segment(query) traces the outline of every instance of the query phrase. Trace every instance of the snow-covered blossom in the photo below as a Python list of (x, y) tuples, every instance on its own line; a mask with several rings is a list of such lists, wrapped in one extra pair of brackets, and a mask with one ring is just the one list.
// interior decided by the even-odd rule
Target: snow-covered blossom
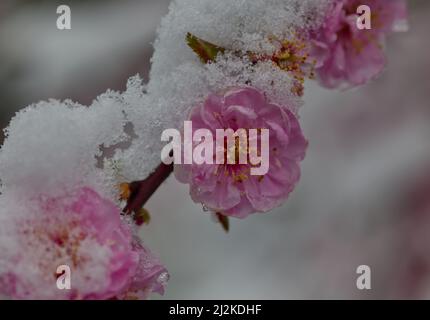
[(406, 19), (407, 13), (405, 0), (371, 0), (366, 2), (371, 11), (371, 29), (358, 29), (357, 24), (357, 9), (362, 3), (356, 0), (335, 0), (332, 5), (322, 26), (312, 33), (312, 55), (317, 61), (316, 69), (319, 80), (322, 85), (329, 88), (342, 87), (349, 87), (364, 84), (379, 75), (383, 70), (386, 61), (384, 50), (385, 38), (388, 33), (406, 29)]
[[(210, 210), (225, 215), (243, 218), (254, 212), (266, 212), (283, 203), (296, 185), (300, 177), (300, 170), (299, 163), (304, 157), (307, 146), (307, 142), (303, 136), (298, 120), (287, 107), (274, 104), (267, 100), (263, 93), (251, 87), (237, 87), (218, 94), (211, 94), (204, 103), (193, 109), (190, 116), (193, 126), (193, 131), (203, 128), (209, 129), (215, 137), (217, 129), (231, 129), (235, 131), (239, 129), (269, 129), (269, 165), (268, 172), (263, 175), (250, 175), (251, 163), (239, 163), (237, 155), (235, 164), (207, 164), (177, 165), (175, 169), (176, 177), (182, 182), (189, 184), (191, 197), (196, 202), (201, 203)], [(246, 145), (235, 143), (235, 153), (244, 152), (249, 157), (251, 141)]]
[[(126, 295), (131, 291), (138, 291), (147, 294), (152, 291), (163, 292), (162, 287), (167, 279), (167, 272), (155, 257), (133, 236), (130, 226), (121, 220), (118, 208), (109, 200), (103, 198), (92, 189), (85, 187), (65, 192), (62, 196), (52, 197), (42, 194), (38, 197), (25, 202), (14, 195), (1, 195), (1, 208), (8, 213), (1, 216), (0, 249), (0, 293), (15, 299), (108, 299)], [(57, 286), (57, 267), (67, 265), (71, 272), (71, 290), (60, 290)]]

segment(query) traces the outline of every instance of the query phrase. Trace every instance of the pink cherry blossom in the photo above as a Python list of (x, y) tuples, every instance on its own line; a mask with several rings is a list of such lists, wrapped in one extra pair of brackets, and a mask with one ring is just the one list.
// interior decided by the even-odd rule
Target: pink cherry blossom
[[(111, 201), (103, 198), (92, 189), (84, 187), (59, 197), (41, 196), (24, 204), (8, 196), (4, 209), (9, 210), (2, 215), (0, 267), (0, 293), (15, 299), (109, 299), (123, 296), (131, 290), (145, 292), (145, 296), (152, 291), (163, 292), (161, 287), (167, 279), (166, 270), (138, 240), (133, 237), (131, 227), (120, 219), (120, 211)], [(71, 273), (71, 290), (59, 290), (57, 286), (57, 267), (61, 265), (69, 266)], [(10, 212), (15, 208), (17, 212)]]
[[(328, 88), (357, 86), (364, 84), (377, 76), (383, 71), (385, 64), (385, 57), (383, 48), (386, 35), (391, 32), (407, 28), (406, 19), (407, 15), (406, 0), (370, 0), (365, 2), (354, 0), (335, 0), (322, 27), (312, 33), (311, 38), (312, 46), (311, 55), (316, 61), (316, 71), (321, 84)], [(357, 9), (362, 3), (369, 6), (371, 10), (371, 29), (360, 30), (357, 26)]]
[(235, 87), (224, 93), (210, 95), (204, 103), (194, 108), (191, 113), (190, 119), (193, 125), (193, 131), (202, 128), (209, 129), (215, 137), (216, 129), (265, 129), (269, 129), (269, 168), (267, 174), (258, 176), (249, 174), (250, 170), (250, 164), (188, 164), (175, 166), (175, 174), (178, 180), (190, 184), (190, 192), (192, 199), (212, 211), (228, 216), (243, 218), (254, 212), (266, 212), (282, 204), (293, 190), (300, 178), (300, 171), (299, 162), (304, 158), (307, 145), (298, 121), (294, 114), (285, 107), (270, 103), (263, 93), (253, 87)]
[(169, 275), (167, 271), (156, 256), (155, 256), (143, 245), (138, 237), (134, 237), (132, 244), (133, 251), (138, 254), (139, 260), (139, 264), (138, 264), (133, 277), (124, 291), (117, 296), (117, 298), (124, 299), (146, 299), (150, 293), (154, 292), (162, 295), (164, 292), (166, 284), (169, 278)]

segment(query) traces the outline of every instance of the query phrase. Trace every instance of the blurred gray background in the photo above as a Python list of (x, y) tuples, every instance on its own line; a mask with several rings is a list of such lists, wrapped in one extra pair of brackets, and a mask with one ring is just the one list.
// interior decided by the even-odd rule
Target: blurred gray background
[[(302, 180), (286, 205), (268, 214), (253, 216), (243, 221), (231, 220), (231, 232), (227, 235), (200, 206), (191, 203), (187, 188), (171, 178), (158, 191), (146, 206), (152, 215), (152, 223), (141, 230), (143, 239), (168, 267), (171, 277), (165, 298), (178, 299), (223, 299), (380, 298), (430, 298), (430, 43), (428, 39), (430, 2), (425, 0), (410, 0), (410, 32), (391, 36), (388, 42), (388, 68), (381, 78), (367, 86), (347, 92), (323, 90), (313, 83), (308, 84), (301, 120), (310, 145), (307, 157), (302, 166)], [(107, 89), (124, 90), (127, 78), (137, 73), (147, 77), (155, 32), (162, 16), (167, 12), (169, 0), (76, 1), (38, 1), (0, 0), (0, 126), (4, 129), (15, 112), (28, 104), (49, 98), (72, 99), (86, 105)], [(72, 8), (72, 31), (59, 31), (56, 27), (56, 7), (66, 3)], [(359, 291), (356, 287), (356, 267), (363, 264), (370, 266), (372, 271), (372, 290)]]

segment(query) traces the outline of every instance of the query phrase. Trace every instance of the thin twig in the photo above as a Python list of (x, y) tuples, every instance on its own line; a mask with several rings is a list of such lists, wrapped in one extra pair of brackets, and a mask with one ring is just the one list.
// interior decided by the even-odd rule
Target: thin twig
[(173, 170), (173, 164), (168, 165), (161, 163), (153, 173), (147, 178), (145, 180), (133, 182), (130, 184), (131, 194), (126, 206), (123, 211), (129, 214), (138, 212), (146, 203), (149, 199), (164, 181), (169, 177)]

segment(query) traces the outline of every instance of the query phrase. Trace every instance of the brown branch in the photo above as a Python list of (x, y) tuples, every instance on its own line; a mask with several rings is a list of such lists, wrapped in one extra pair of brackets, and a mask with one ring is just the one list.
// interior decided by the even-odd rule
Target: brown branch
[[(168, 165), (161, 163), (153, 173), (147, 178), (145, 180), (133, 182), (129, 184), (130, 194), (127, 204), (123, 211), (124, 213), (132, 215), (134, 220), (137, 225), (141, 225), (143, 223), (147, 223), (146, 218), (142, 217), (140, 214), (144, 205), (150, 198), (164, 181), (168, 178), (173, 171), (174, 167), (173, 164)], [(222, 226), (225, 232), (229, 233), (229, 218), (221, 213), (217, 212), (216, 216), (219, 222)]]
[(133, 182), (130, 185), (131, 194), (123, 211), (128, 214), (135, 213), (139, 212), (139, 211), (164, 181), (169, 177), (173, 170), (173, 164), (168, 165), (161, 163), (153, 173), (147, 178), (145, 180)]

